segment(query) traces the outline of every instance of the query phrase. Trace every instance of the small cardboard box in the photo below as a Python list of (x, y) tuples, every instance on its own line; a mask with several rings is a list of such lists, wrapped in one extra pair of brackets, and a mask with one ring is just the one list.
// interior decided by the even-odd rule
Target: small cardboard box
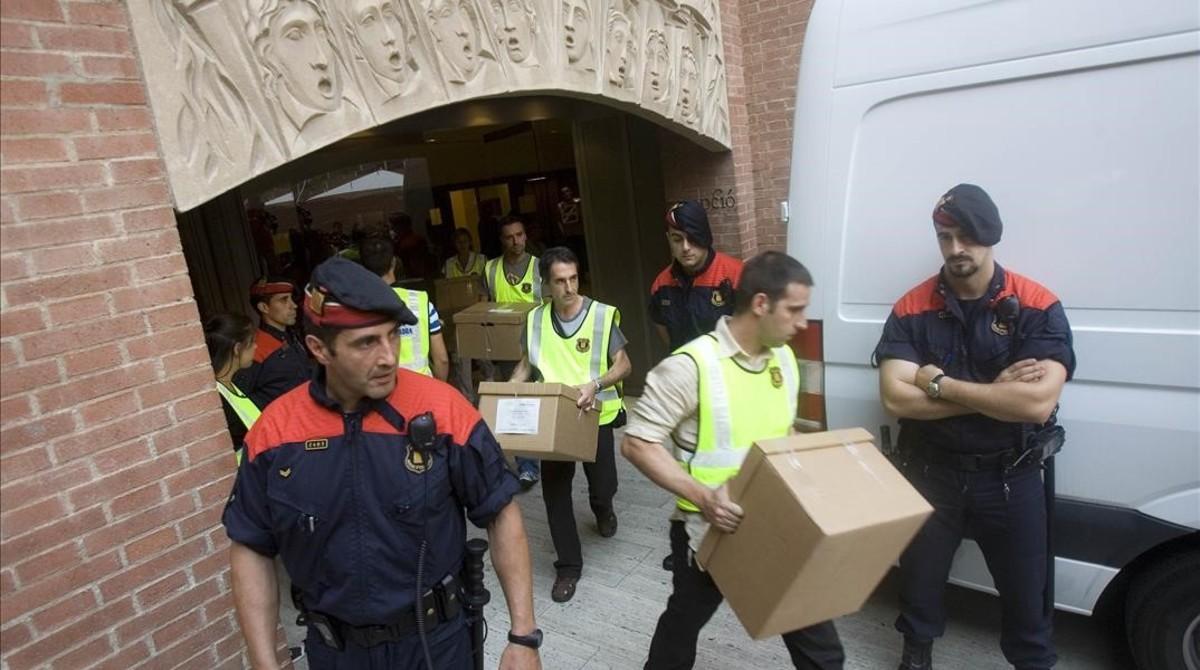
[(481, 382), (479, 389), (480, 412), (506, 454), (548, 460), (561, 460), (595, 462), (597, 443), (599, 410), (580, 411), (576, 405), (580, 392), (571, 385), (552, 383)]
[(456, 327), (457, 349), (459, 356), (464, 358), (506, 361), (516, 361), (522, 359), (521, 339), (524, 335), (525, 316), (538, 305), (531, 303), (477, 303), (455, 314), (453, 320)]
[(443, 319), (447, 319), (460, 311), (481, 301), (486, 294), (484, 290), (482, 279), (474, 275), (469, 276), (435, 280), (433, 298), (439, 314)]
[(709, 572), (752, 639), (763, 639), (858, 611), (928, 517), (933, 509), (874, 446), (872, 434), (862, 428), (794, 435), (755, 443), (737, 476), (728, 483), (731, 499), (742, 506), (745, 515), (736, 533), (730, 535), (710, 528), (696, 557)]

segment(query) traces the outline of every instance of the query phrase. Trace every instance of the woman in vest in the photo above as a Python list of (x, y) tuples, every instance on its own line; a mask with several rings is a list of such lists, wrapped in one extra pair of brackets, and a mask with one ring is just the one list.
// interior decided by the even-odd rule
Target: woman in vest
[(227, 424), (237, 458), (240, 465), (244, 437), (260, 414), (260, 408), (235, 385), (232, 377), (237, 371), (248, 367), (253, 363), (256, 345), (254, 325), (246, 316), (223, 313), (214, 316), (205, 322), (204, 329), (206, 342), (216, 381), (216, 388), (221, 397)]
[(446, 260), (443, 269), (443, 276), (450, 279), (474, 275), (482, 277), (485, 271), (485, 264), (486, 260), (482, 254), (474, 251), (472, 235), (468, 229), (459, 227), (455, 232), (454, 242), (456, 254)]

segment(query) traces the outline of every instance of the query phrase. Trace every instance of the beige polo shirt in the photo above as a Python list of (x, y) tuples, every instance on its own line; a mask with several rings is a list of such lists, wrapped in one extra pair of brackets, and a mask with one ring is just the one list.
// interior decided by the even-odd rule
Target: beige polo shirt
[[(688, 451), (694, 451), (698, 441), (699, 371), (692, 358), (683, 354), (674, 354), (663, 360), (648, 373), (642, 397), (631, 409), (626, 434), (649, 442), (661, 444), (670, 451), (676, 445)], [(774, 356), (769, 349), (757, 355), (750, 355), (742, 349), (729, 330), (730, 316), (723, 316), (712, 333), (717, 339), (719, 356), (725, 357), (731, 356), (743, 368), (756, 372), (764, 370)], [(671, 519), (685, 521), (691, 549), (696, 552), (709, 526), (702, 514), (685, 512), (677, 508)]]

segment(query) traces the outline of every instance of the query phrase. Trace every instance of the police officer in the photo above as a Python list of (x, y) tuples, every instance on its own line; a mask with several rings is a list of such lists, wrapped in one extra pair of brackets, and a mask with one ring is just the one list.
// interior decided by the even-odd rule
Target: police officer
[(250, 300), (260, 319), (259, 327), (256, 333), (256, 347), (253, 364), (235, 374), (235, 382), (260, 408), (264, 408), (275, 399), (309, 379), (313, 369), (303, 344), (292, 330), (297, 320), (297, 306), (293, 298), (295, 287), (289, 280), (277, 278), (263, 278), (250, 287)]
[[(599, 534), (606, 538), (614, 536), (618, 525), (612, 502), (617, 489), (613, 429), (623, 423), (623, 404), (619, 384), (630, 373), (631, 365), (625, 350), (626, 339), (619, 327), (621, 313), (615, 308), (579, 294), (579, 260), (568, 247), (554, 247), (546, 251), (540, 259), (540, 275), (545, 278), (553, 301), (532, 310), (526, 322), (525, 355), (514, 372), (511, 381), (525, 381), (536, 375), (546, 382), (571, 384), (580, 391), (578, 407), (589, 409), (599, 406), (600, 412), (595, 462), (583, 465), (588, 484), (590, 505), (596, 519)], [(573, 461), (548, 461), (542, 463), (543, 496), (552, 538), (558, 558), (555, 563), (557, 576), (550, 593), (554, 602), (567, 602), (572, 598), (582, 573), (582, 555), (572, 502), (572, 481), (577, 467)]]
[(442, 331), (442, 323), (436, 308), (425, 291), (404, 287), (395, 282), (397, 262), (390, 241), (381, 237), (368, 237), (361, 244), (361, 261), (364, 266), (381, 277), (393, 290), (410, 311), (417, 316), (418, 324), (400, 327), (399, 357), (398, 362), (401, 367), (446, 381), (449, 375), (450, 362)]
[(650, 314), (660, 336), (673, 350), (701, 335), (712, 331), (720, 317), (732, 314), (734, 290), (742, 270), (742, 261), (715, 250), (711, 230), (705, 209), (699, 202), (693, 200), (674, 203), (666, 213), (667, 237), (673, 261), (659, 273), (651, 287)]
[(539, 668), (540, 633), (534, 624), (528, 547), (520, 510), (512, 498), (519, 488), (487, 426), (457, 391), (437, 380), (396, 367), (396, 326), (417, 321), (384, 282), (357, 263), (333, 257), (315, 269), (304, 300), (308, 344), (320, 365), (315, 378), (267, 407), (246, 437), (246, 453), (222, 519), (232, 541), (231, 560), (235, 604), (254, 668), (275, 667), (276, 592), (271, 556), (281, 555), (309, 624), (307, 651), (311, 669), (385, 669), (426, 667), (456, 669), (471, 667), (471, 642), (461, 609), (457, 575), (463, 565), (466, 518), (489, 531), (496, 571), (507, 600), (512, 629), (500, 663), (502, 668)]
[[(806, 328), (805, 311), (810, 299), (812, 279), (806, 268), (790, 256), (777, 252), (765, 252), (747, 262), (734, 296), (735, 314), (718, 320), (715, 330), (684, 345), (649, 372), (642, 399), (633, 407), (621, 453), (653, 481), (676, 495), (676, 509), (671, 521), (673, 591), (655, 629), (646, 670), (691, 668), (694, 664), (698, 634), (724, 599), (710, 576), (693, 559), (709, 526), (732, 534), (739, 525), (744, 511), (730, 500), (724, 483), (735, 475), (754, 441), (790, 434), (800, 392), (797, 360), (787, 345), (797, 330)], [(841, 668), (845, 657), (833, 622), (824, 622), (781, 636), (796, 668)]]
[[(524, 220), (511, 215), (501, 220), (499, 227), (502, 255), (486, 262), (484, 279), (489, 301), (497, 303), (541, 303), (543, 286), (538, 258), (526, 252), (527, 235)], [(540, 475), (538, 461), (533, 459), (516, 458), (521, 486), (528, 490), (539, 481)], [(499, 364), (501, 377), (511, 375), (512, 365)]]
[(1021, 670), (1051, 668), (1057, 660), (1051, 638), (1051, 611), (1043, 605), (1047, 576), (1047, 518), (1040, 457), (1026, 452), (1027, 436), (1053, 417), (1062, 388), (1075, 368), (1071, 331), (1061, 303), (1048, 289), (995, 263), (992, 248), (1001, 240), (1002, 224), (996, 205), (981, 187), (962, 183), (943, 195), (933, 211), (933, 225), (944, 263), (940, 272), (911, 290), (895, 304), (874, 354), (880, 365), (881, 398), (887, 410), (901, 419), (900, 446), (907, 477), (936, 510), (901, 558), (900, 614), (895, 626), (904, 636), (902, 670), (930, 669), (932, 640), (942, 635), (945, 625), (943, 594), (953, 556), (968, 526), (984, 555), (998, 590), (1002, 607), (1001, 647), (1008, 661)]

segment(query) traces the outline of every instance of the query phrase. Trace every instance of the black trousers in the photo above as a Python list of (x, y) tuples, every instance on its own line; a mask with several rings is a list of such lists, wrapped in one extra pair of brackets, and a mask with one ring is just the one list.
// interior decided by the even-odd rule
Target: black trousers
[[(325, 645), (321, 637), (310, 627), (305, 645), (309, 670), (395, 670), (403, 668), (425, 668), (425, 662), (420, 639), (415, 633), (399, 641), (381, 644), (367, 648), (348, 644), (344, 650), (338, 651)], [(472, 670), (474, 666), (471, 637), (464, 616), (460, 615), (457, 619), (438, 625), (427, 631), (427, 637), (434, 666), (440, 670)]]
[[(670, 532), (673, 567), (673, 592), (657, 624), (645, 670), (687, 670), (694, 666), (699, 631), (710, 620), (724, 598), (709, 574), (699, 569), (691, 559), (685, 525), (682, 521), (672, 521)], [(805, 670), (833, 670), (843, 668), (845, 655), (833, 621), (828, 621), (781, 635), (795, 668)]]
[(954, 554), (968, 530), (980, 547), (999, 594), (1002, 610), (1000, 645), (1007, 661), (1019, 670), (1045, 670), (1057, 662), (1052, 639), (1052, 613), (1046, 611), (1044, 597), (1047, 578), (1047, 533), (1045, 495), (1040, 467), (1029, 467), (1005, 474), (998, 469), (984, 472), (962, 472), (940, 465), (910, 464), (905, 475), (934, 508), (933, 514), (900, 558), (900, 613), (895, 625), (902, 634), (925, 642), (941, 636), (945, 629), (944, 591)]
[[(543, 496), (552, 539), (557, 555), (555, 566), (558, 576), (580, 577), (582, 570), (582, 551), (574, 511), (572, 496), (572, 484), (576, 469), (575, 461), (547, 461), (541, 461)], [(611, 510), (617, 487), (613, 428), (612, 424), (599, 427), (595, 462), (582, 464), (588, 484), (590, 505), (593, 513), (602, 514)]]

